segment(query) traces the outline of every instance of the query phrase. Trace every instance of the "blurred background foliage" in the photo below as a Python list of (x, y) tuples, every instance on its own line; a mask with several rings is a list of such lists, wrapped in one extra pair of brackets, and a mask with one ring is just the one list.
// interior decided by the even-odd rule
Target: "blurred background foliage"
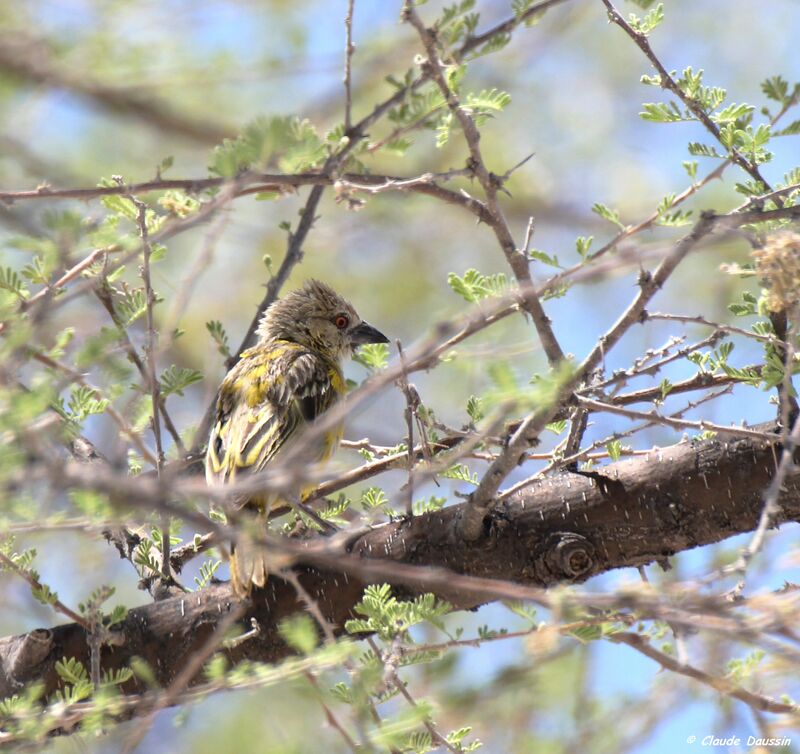
[[(205, 178), (214, 146), (259, 115), (295, 115), (309, 119), (321, 135), (343, 121), (343, 2), (264, 0), (29, 0), (0, 4), (0, 185), (6, 190), (51, 187), (90, 187), (115, 174), (130, 183), (152, 179), (166, 157), (174, 158), (164, 177)], [(652, 72), (638, 49), (608, 20), (600, 0), (567, 0), (548, 11), (534, 26), (517, 30), (506, 48), (469, 65), (466, 82), (471, 91), (496, 88), (510, 92), (512, 103), (482, 128), (482, 143), (490, 168), (499, 174), (534, 154), (509, 180), (501, 204), (520, 243), (530, 216), (535, 218), (534, 246), (568, 266), (577, 263), (576, 236), (594, 236), (597, 246), (613, 236), (616, 228), (590, 211), (596, 201), (617, 209), (624, 224), (640, 222), (668, 193), (679, 193), (691, 183), (682, 165), (688, 141), (709, 141), (699, 124), (654, 124), (638, 118), (642, 103), (659, 99), (660, 92), (640, 85), (639, 76)], [(655, 666), (615, 645), (534, 647), (520, 639), (460, 651), (408, 675), (416, 695), (434, 697), (443, 729), (470, 723), (488, 752), (603, 752), (679, 750), (688, 734), (755, 729), (751, 717), (682, 680), (654, 673)], [(402, 343), (411, 344), (439, 320), (467, 309), (446, 283), (449, 272), (509, 273), (495, 239), (462, 210), (418, 195), (391, 192), (369, 197), (357, 213), (327, 190), (289, 288), (311, 275), (327, 281), (353, 300), (362, 316)], [(308, 189), (275, 201), (235, 200), (225, 212), (225, 224), (211, 241), (207, 223), (169, 240), (167, 256), (153, 268), (161, 321), (185, 331), (177, 340), (162, 332), (165, 362), (201, 370), (205, 378), (168, 403), (179, 428), (190, 436), (226, 369), (205, 323), (220, 320), (237, 346), (287, 245), (283, 221), (295, 222)], [(719, 0), (670, 0), (652, 43), (668, 69), (703, 68), (706, 81), (729, 89), (731, 101), (765, 104), (760, 82), (779, 73), (792, 82), (800, 77), (797, 1), (774, 0), (768, 4)], [(193, 709), (162, 713), (141, 751), (311, 752), (344, 750), (332, 730), (318, 732), (325, 719), (309, 687), (299, 682), (281, 688), (214, 698)], [(521, 317), (511, 318), (460, 346), (446, 365), (413, 377), (424, 403), (451, 427), (467, 423), (466, 400), (491, 388), (490, 363), (503, 363), (523, 383), (547, 366), (531, 328)], [(412, 28), (398, 23), (399, 3), (356, 0), (354, 21), (353, 106), (356, 120), (392, 93), (386, 76), (403, 77), (421, 51)], [(101, 574), (128, 606), (144, 601), (128, 568), (105, 543), (64, 532), (25, 538), (40, 550), (39, 570), (67, 603), (85, 599)], [(725, 321), (728, 303), (740, 297), (742, 282), (719, 272), (720, 263), (745, 260), (748, 248), (741, 240), (721, 240), (697, 250), (655, 302), (654, 308)], [(623, 268), (600, 281), (578, 286), (546, 306), (563, 348), (581, 358), (632, 297), (638, 269)], [(53, 213), (68, 212), (99, 223), (106, 212), (99, 202), (36, 201), (0, 207), (4, 263), (19, 268), (31, 259), (12, 239), (48, 235)], [(408, 176), (463, 167), (467, 153), (459, 133), (438, 149), (434, 130), (422, 130), (404, 156), (381, 150), (359, 157), (375, 173)], [(401, 392), (388, 390), (349, 423), (346, 436), (394, 446), (405, 434)], [(4, 574), (0, 594), (0, 634), (14, 633), (53, 621), (49, 610), (31, 600), (25, 585)], [(774, 412), (764, 392), (739, 386), (731, 396), (703, 407), (702, 416), (716, 422), (767, 420)], [(46, 346), (66, 324), (76, 328), (75, 343), (81, 345), (106, 322), (97, 301), (86, 298), (70, 301), (41, 331)], [(634, 329), (608, 359), (607, 369), (620, 368), (677, 333), (672, 323), (648, 323)], [(742, 175), (730, 167), (725, 180), (713, 182), (684, 206), (725, 212), (743, 202), (732, 186)], [(517, 619), (499, 605), (447, 619), (469, 634), (485, 623), (515, 628)], [(775, 158), (762, 169), (775, 182), (798, 163), (797, 144), (786, 138), (770, 144)], [(209, 259), (183, 312), (171, 311), (172, 295), (203, 254)], [(98, 448), (119, 448), (116, 426), (101, 415), (85, 426)], [(115, 733), (106, 739), (53, 742), (55, 751), (116, 751)], [(708, 566), (736, 550), (736, 540), (683, 557), (693, 566)], [(480, 1), (480, 30), (511, 15), (510, 2)], [(637, 248), (661, 248), (682, 231), (660, 227), (636, 239)], [(679, 439), (662, 427), (640, 436), (638, 448)], [(758, 361), (759, 350), (745, 342), (731, 359), (740, 365)], [(608, 418), (586, 438), (602, 437), (627, 422)], [(445, 480), (419, 493), (444, 495), (465, 485)], [(384, 119), (369, 131), (372, 144), (388, 136), (393, 125)], [(682, 361), (665, 375), (674, 380), (694, 374), (694, 366)], [(604, 576), (595, 582), (605, 587), (635, 575)], [(441, 2), (420, 8), (428, 21), (440, 13)], [(380, 481), (389, 492), (404, 477), (399, 472)], [(350, 363), (347, 375), (360, 382), (365, 369)], [(340, 451), (342, 465), (359, 462), (353, 451)], [(534, 275), (542, 280), (554, 270), (537, 262)], [(785, 547), (779, 541), (767, 550), (767, 564)], [(451, 185), (477, 192), (479, 188), (460, 178)], [(70, 244), (62, 219), (56, 242)], [(700, 176), (715, 166), (700, 157)], [(688, 327), (692, 341), (708, 333)], [(774, 586), (775, 574), (764, 573), (763, 584)], [(680, 569), (654, 579), (676, 579)], [(114, 383), (107, 373), (94, 381)]]

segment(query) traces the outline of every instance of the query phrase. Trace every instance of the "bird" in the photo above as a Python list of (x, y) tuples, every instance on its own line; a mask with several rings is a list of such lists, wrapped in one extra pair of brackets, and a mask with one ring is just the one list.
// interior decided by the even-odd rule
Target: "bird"
[[(353, 306), (326, 283), (312, 279), (267, 307), (258, 327), (256, 345), (244, 351), (222, 381), (216, 398), (215, 413), (205, 456), (205, 479), (210, 486), (230, 484), (280, 461), (287, 453), (300, 450), (304, 461), (319, 462), (329, 459), (341, 442), (342, 424), (326, 432), (320, 440), (305, 448), (297, 448), (293, 440), (303, 435), (302, 429), (333, 406), (347, 392), (341, 363), (361, 345), (390, 342), (384, 334), (360, 318)], [(248, 597), (254, 587), (263, 588), (267, 582), (268, 572), (264, 549), (243, 537), (232, 548), (230, 563), (231, 580), (235, 595)], [(270, 511), (288, 503), (276, 492), (265, 491), (234, 498), (227, 502), (231, 509), (244, 510), (254, 516), (260, 531), (265, 530)]]

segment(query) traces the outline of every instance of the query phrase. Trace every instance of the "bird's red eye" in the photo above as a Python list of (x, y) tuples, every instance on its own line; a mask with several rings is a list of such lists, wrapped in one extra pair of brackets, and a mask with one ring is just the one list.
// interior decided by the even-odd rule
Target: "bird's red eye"
[(340, 314), (334, 319), (334, 323), (337, 328), (341, 330), (345, 329), (349, 323), (349, 319), (346, 315)]

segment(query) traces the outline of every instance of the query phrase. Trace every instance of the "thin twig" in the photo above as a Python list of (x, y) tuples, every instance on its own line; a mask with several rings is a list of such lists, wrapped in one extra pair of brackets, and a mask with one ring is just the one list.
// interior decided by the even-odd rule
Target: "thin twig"
[[(412, 708), (417, 708), (417, 704), (407, 687), (398, 675), (397, 668), (401, 659), (402, 649), (399, 642), (401, 637), (397, 636), (391, 651), (383, 654), (372, 637), (368, 637), (368, 642), (378, 658), (384, 663), (384, 677), (388, 686), (394, 687)], [(426, 716), (422, 722), (435, 744), (446, 749), (453, 754), (459, 754), (459, 750), (446, 740), (431, 721)]]
[(738, 597), (742, 593), (745, 584), (744, 580), (749, 564), (763, 546), (767, 532), (771, 527), (780, 511), (780, 498), (781, 490), (787, 477), (795, 468), (794, 455), (795, 449), (800, 441), (800, 415), (795, 420), (791, 432), (786, 435), (782, 442), (783, 448), (777, 469), (765, 493), (763, 506), (757, 527), (747, 547), (743, 548), (737, 561), (729, 572), (739, 575), (740, 580), (734, 589), (733, 598)]
[[(518, 250), (499, 204), (497, 194), (503, 183), (502, 178), (491, 173), (486, 167), (480, 146), (480, 133), (471, 115), (463, 108), (457, 95), (448, 85), (437, 48), (435, 35), (424, 24), (411, 1), (405, 0), (402, 17), (417, 30), (428, 58), (422, 71), (436, 83), (450, 110), (461, 125), (470, 155), (469, 165), (484, 190), (489, 218), (488, 223), (494, 232), (508, 263), (521, 287), (532, 287), (532, 281), (528, 258)], [(555, 336), (538, 296), (527, 296), (522, 307), (531, 317), (551, 367), (559, 364), (564, 358), (564, 354)]]
[(314, 674), (310, 672), (306, 672), (303, 674), (316, 693), (317, 699), (323, 709), (328, 724), (337, 731), (342, 738), (349, 749), (355, 754), (358, 754), (364, 751), (349, 734), (342, 723), (338, 719), (331, 708), (326, 701), (324, 694)]
[[(40, 351), (30, 351), (31, 357), (48, 367), (63, 373), (76, 383), (91, 390), (98, 400), (105, 399), (102, 391), (89, 383), (83, 374), (77, 371)], [(138, 433), (133, 430), (125, 419), (109, 401), (105, 411), (117, 425), (122, 433), (127, 436), (143, 458), (155, 466), (156, 458), (150, 450), (144, 443)]]
[(553, 420), (562, 404), (586, 378), (603, 360), (608, 349), (615, 345), (640, 317), (650, 299), (660, 290), (674, 270), (700, 240), (713, 230), (716, 220), (716, 215), (704, 214), (691, 231), (678, 241), (652, 274), (642, 274), (639, 281), (640, 291), (616, 323), (602, 336), (586, 358), (559, 387), (551, 405), (536, 409), (523, 420), (508, 442), (504, 451), (492, 464), (471, 496), (469, 502), (457, 524), (460, 535), (469, 541), (477, 540), (483, 532), (483, 520), (494, 503), (498, 491), (503, 481), (524, 456), (525, 451), (535, 443), (547, 424)]
[(50, 595), (47, 601), (55, 610), (81, 626), (91, 635), (93, 628), (92, 623), (65, 605), (47, 589), (43, 585), (31, 572), (19, 566), (12, 560), (0, 551), (0, 564), (13, 571), (22, 578), (30, 585), (31, 589), (41, 593)]
[(739, 700), (756, 709), (776, 713), (798, 715), (798, 707), (794, 704), (777, 702), (765, 696), (754, 693), (734, 684), (726, 679), (714, 676), (693, 666), (682, 663), (671, 656), (659, 651), (652, 646), (645, 637), (635, 633), (624, 632), (609, 635), (607, 639), (615, 643), (624, 644), (655, 661), (663, 668), (670, 671), (693, 679), (725, 695)]
[[(125, 324), (119, 315), (115, 306), (112, 291), (108, 284), (106, 282), (94, 287), (94, 294), (106, 310), (113, 323), (117, 326), (117, 330), (121, 344), (130, 360), (134, 365), (144, 381), (146, 389), (152, 393), (153, 388), (148, 364), (140, 356), (127, 331)], [(160, 409), (160, 414), (164, 421), (165, 427), (174, 441), (179, 453), (184, 456), (186, 451), (181, 437), (166, 408), (166, 403), (164, 398), (158, 390), (158, 397)]]
[(21, 301), (19, 305), (20, 311), (24, 311), (28, 310), (38, 302), (48, 296), (56, 293), (62, 288), (74, 279), (101, 257), (110, 251), (106, 248), (100, 248), (93, 251), (83, 259), (68, 270), (53, 283), (46, 286), (28, 299)]
[(648, 412), (642, 412), (582, 397), (577, 397), (580, 404), (594, 411), (602, 411), (622, 416), (631, 419), (646, 419), (654, 423), (679, 429), (695, 429), (701, 431), (710, 431), (724, 436), (741, 437), (756, 440), (771, 442), (775, 440), (774, 435), (741, 427), (730, 427), (703, 420), (694, 421), (678, 419), (660, 415), (655, 410)]
[(656, 320), (671, 321), (690, 324), (695, 324), (713, 328), (722, 332), (734, 334), (764, 342), (779, 342), (774, 334), (763, 335), (753, 331), (722, 323), (713, 322), (700, 315), (694, 316), (655, 312), (647, 312), (644, 320)]
[(413, 515), (413, 501), (414, 485), (413, 481), (414, 461), (414, 436), (413, 431), (414, 417), (419, 400), (408, 381), (406, 364), (401, 342), (397, 339), (396, 343), (401, 363), (402, 371), (398, 382), (406, 401), (405, 415), (407, 428), (407, 465), (408, 479), (405, 492), (406, 500), (406, 515), (410, 517)]
[(352, 123), (352, 93), (351, 86), (352, 58), (355, 48), (352, 42), (352, 30), (354, 7), (354, 0), (347, 0), (347, 10), (345, 18), (345, 56), (344, 73), (345, 103), (344, 134), (349, 137)]
[[(588, 459), (595, 460), (601, 457), (609, 457), (610, 454), (592, 454), (591, 451), (597, 448), (606, 446), (610, 443), (636, 434), (659, 423), (655, 420), (647, 420), (627, 430), (614, 432), (610, 435), (595, 441), (585, 448), (560, 458), (551, 454), (547, 465), (533, 475), (515, 484), (498, 494), (498, 501), (504, 500), (544, 477), (555, 469), (564, 468), (577, 471), (577, 464)], [(721, 390), (709, 393), (698, 400), (689, 403), (672, 414), (670, 418), (679, 417), (688, 411), (728, 393), (732, 389), (728, 386)], [(626, 451), (620, 448), (619, 455), (648, 455), (650, 450), (632, 451)]]
[(309, 593), (302, 584), (294, 571), (290, 569), (286, 569), (280, 573), (281, 577), (290, 583), (295, 590), (298, 596), (305, 605), (308, 611), (315, 620), (324, 634), (327, 642), (332, 643), (336, 641), (336, 635), (333, 627), (328, 619), (324, 616), (318, 603)]
[[(770, 185), (763, 176), (756, 165), (747, 160), (733, 145), (728, 146), (722, 141), (720, 129), (711, 119), (700, 103), (694, 98), (685, 93), (663, 65), (652, 49), (646, 34), (637, 31), (632, 28), (609, 0), (602, 0), (608, 11), (609, 19), (618, 26), (636, 43), (659, 74), (661, 87), (670, 90), (688, 108), (697, 119), (729, 153), (732, 160), (755, 180), (764, 186), (766, 191), (772, 191)], [(781, 205), (780, 197), (775, 197)]]
[(153, 723), (157, 712), (174, 703), (207, 661), (225, 641), (227, 633), (246, 612), (246, 603), (239, 603), (230, 606), (230, 612), (218, 622), (215, 629), (202, 646), (189, 657), (181, 670), (175, 677), (165, 691), (157, 697), (148, 713), (137, 725), (130, 734), (121, 750), (125, 754), (130, 754), (139, 744)]
[(213, 221), (205, 237), (201, 251), (197, 256), (191, 268), (172, 297), (169, 311), (165, 319), (164, 331), (171, 335), (177, 326), (185, 311), (195, 286), (203, 273), (209, 266), (213, 260), (216, 244), (224, 231), (230, 219), (229, 213), (221, 212)]
[[(155, 294), (152, 286), (150, 266), (150, 261), (152, 252), (147, 225), (147, 205), (132, 194), (128, 196), (137, 209), (137, 221), (142, 242), (143, 256), (143, 264), (141, 270), (145, 291), (146, 319), (146, 333), (145, 354), (148, 379), (151, 394), (152, 412), (152, 425), (156, 450), (156, 477), (161, 478), (164, 460), (161, 432), (161, 402), (160, 383), (157, 378), (155, 364), (157, 344), (157, 334), (155, 328), (154, 314)], [(170, 539), (169, 518), (163, 515), (161, 533), (161, 576), (167, 584), (171, 579), (170, 556)]]

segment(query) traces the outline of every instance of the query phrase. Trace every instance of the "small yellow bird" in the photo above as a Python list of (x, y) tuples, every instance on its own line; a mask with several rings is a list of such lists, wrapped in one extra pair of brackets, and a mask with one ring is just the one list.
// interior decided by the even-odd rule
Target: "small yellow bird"
[[(293, 447), (292, 439), (300, 434), (303, 427), (331, 407), (346, 391), (340, 362), (361, 344), (389, 342), (386, 336), (360, 318), (351, 304), (325, 284), (310, 279), (301, 288), (290, 293), (267, 309), (257, 331), (258, 341), (255, 346), (243, 352), (239, 361), (225, 377), (218, 392), (215, 421), (210, 434), (205, 460), (206, 479), (209, 485), (232, 483), (240, 476), (262, 470)], [(263, 588), (268, 577), (263, 548), (241, 541), (231, 552), (231, 582), (238, 596), (247, 596), (254, 586)], [(235, 501), (236, 508), (252, 510), (265, 528), (270, 510), (286, 503), (275, 493), (266, 492)], [(312, 462), (327, 460), (337, 448), (343, 434), (340, 426), (326, 433), (317, 447), (309, 448), (303, 459)]]

